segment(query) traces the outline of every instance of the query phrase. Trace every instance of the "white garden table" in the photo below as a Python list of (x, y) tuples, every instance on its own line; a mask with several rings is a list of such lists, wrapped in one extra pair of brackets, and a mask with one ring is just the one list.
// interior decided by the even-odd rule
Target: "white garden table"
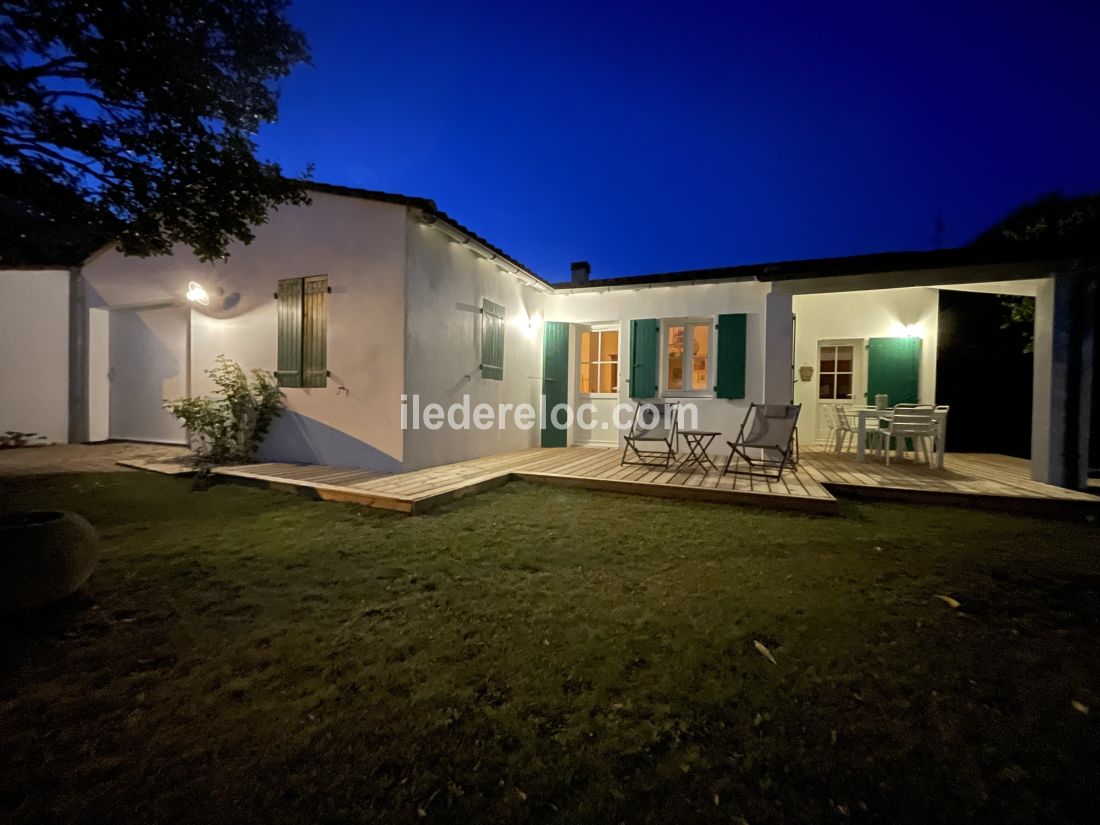
[[(873, 407), (862, 407), (849, 410), (858, 417), (857, 438), (857, 460), (866, 461), (866, 445), (868, 430), (868, 421), (890, 420), (894, 414), (892, 409), (879, 410)], [(933, 419), (937, 426), (935, 464), (937, 469), (943, 469), (944, 465), (946, 425), (947, 421), (947, 415), (939, 415)]]

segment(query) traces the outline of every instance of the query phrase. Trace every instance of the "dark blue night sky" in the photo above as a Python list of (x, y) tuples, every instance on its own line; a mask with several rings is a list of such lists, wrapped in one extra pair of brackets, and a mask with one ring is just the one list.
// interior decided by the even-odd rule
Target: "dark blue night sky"
[(284, 85), (281, 120), (261, 133), (261, 153), (296, 174), (313, 161), (317, 180), (425, 196), (551, 280), (566, 277), (570, 260), (589, 259), (594, 277), (963, 244), (1018, 203), (1056, 189), (1068, 195), (1100, 190), (1100, 2), (812, 3), (619, 3), (297, 2), (291, 14), (310, 40), (315, 66), (298, 68)]

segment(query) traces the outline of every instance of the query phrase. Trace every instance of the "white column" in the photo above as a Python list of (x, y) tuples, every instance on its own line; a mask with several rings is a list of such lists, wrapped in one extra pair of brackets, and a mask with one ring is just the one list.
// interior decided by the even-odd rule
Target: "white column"
[(1093, 350), (1095, 286), (1087, 277), (1068, 274), (1058, 274), (1042, 283), (1036, 295), (1035, 316), (1031, 475), (1036, 481), (1077, 489), (1086, 486), (1091, 409), (1092, 354)]
[(790, 404), (793, 398), (793, 344), (792, 340), (793, 324), (792, 294), (777, 292), (773, 289), (765, 298), (764, 327), (764, 362), (763, 366), (764, 386), (764, 403)]

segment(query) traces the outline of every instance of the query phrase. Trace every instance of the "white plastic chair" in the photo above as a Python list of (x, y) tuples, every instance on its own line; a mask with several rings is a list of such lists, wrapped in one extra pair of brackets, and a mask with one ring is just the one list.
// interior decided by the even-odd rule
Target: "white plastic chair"
[(845, 452), (854, 442), (856, 435), (856, 430), (852, 425), (851, 420), (848, 416), (847, 411), (843, 406), (835, 406), (834, 410), (837, 426), (837, 439), (835, 448), (837, 453)]
[(918, 448), (922, 449), (930, 467), (935, 467), (934, 446), (937, 425), (933, 419), (933, 406), (906, 406), (898, 405), (894, 410), (892, 418), (886, 420), (885, 426), (881, 426), (871, 431), (875, 453), (883, 453), (888, 467), (890, 460), (890, 444), (893, 439), (898, 458), (904, 453), (906, 439), (912, 439), (914, 447), (914, 459)]
[(826, 449), (833, 449), (838, 432), (835, 413), (832, 404), (827, 404), (820, 407), (824, 416), (824, 420), (827, 428), (827, 434), (824, 445)]

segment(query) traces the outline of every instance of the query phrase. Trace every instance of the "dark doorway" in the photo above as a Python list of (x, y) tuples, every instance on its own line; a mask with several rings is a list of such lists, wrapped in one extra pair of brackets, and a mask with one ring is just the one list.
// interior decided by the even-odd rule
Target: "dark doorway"
[(1033, 355), (1023, 351), (1025, 343), (1018, 330), (1001, 329), (1007, 315), (1000, 295), (941, 290), (939, 302), (939, 325), (937, 358), (936, 403), (950, 405), (946, 449), (950, 451), (998, 453), (1030, 459)]

